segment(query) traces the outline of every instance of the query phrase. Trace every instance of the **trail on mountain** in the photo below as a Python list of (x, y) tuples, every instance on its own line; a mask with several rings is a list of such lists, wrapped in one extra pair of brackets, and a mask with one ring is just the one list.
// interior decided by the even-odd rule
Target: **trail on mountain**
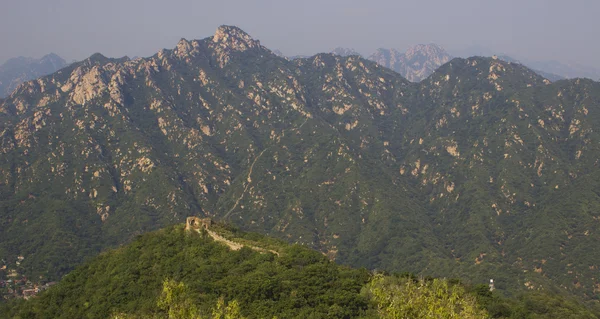
[[(236, 201), (233, 207), (224, 215), (223, 219), (227, 219), (229, 216), (235, 209), (243, 198), (247, 191), (250, 185), (252, 180), (251, 177), (253, 170), (253, 168), (258, 159), (262, 156), (265, 151), (269, 149), (269, 147), (267, 147), (256, 157), (250, 167), (249, 172), (247, 176), (247, 183), (241, 195)], [(308, 120), (308, 117), (301, 125), (296, 128), (291, 128), (287, 131), (300, 130)], [(286, 130), (285, 130), (283, 131), (282, 132), (282, 136), (285, 135)]]
[(265, 148), (254, 160), (250, 167), (249, 172), (247, 178), (247, 183), (241, 195), (236, 201), (233, 207), (224, 215), (223, 219), (227, 219), (228, 217), (234, 210), (238, 205), (241, 200), (244, 196), (248, 189), (250, 185), (252, 180), (251, 177), (253, 170), (253, 168), (258, 159), (259, 159), (268, 148)]

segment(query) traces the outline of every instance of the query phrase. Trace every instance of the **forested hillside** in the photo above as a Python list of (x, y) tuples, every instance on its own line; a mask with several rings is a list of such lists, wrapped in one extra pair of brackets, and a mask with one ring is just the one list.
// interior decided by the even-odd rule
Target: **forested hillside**
[(65, 276), (61, 282), (39, 296), (27, 301), (15, 301), (0, 308), (0, 316), (7, 318), (210, 318), (513, 318), (597, 318), (594, 314), (575, 302), (548, 294), (526, 293), (518, 299), (505, 299), (484, 287), (466, 287), (456, 281), (441, 279), (421, 279), (408, 275), (387, 276), (337, 265), (319, 253), (296, 245), (290, 246), (261, 235), (241, 232), (226, 225), (215, 225), (212, 230), (234, 241), (275, 248), (279, 254), (257, 252), (247, 247), (233, 251), (223, 244), (215, 241), (205, 232), (185, 231), (182, 225), (139, 236), (131, 245), (104, 253)]

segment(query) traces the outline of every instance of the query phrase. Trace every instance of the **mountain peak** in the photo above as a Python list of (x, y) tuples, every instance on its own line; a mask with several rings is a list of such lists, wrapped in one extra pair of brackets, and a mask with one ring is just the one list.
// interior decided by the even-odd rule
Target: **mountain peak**
[(56, 70), (57, 70), (67, 65), (66, 61), (55, 53), (51, 53), (44, 56), (40, 59), (38, 63), (41, 64), (46, 64), (50, 65)]
[(174, 53), (180, 58), (189, 56), (194, 54), (195, 50), (194, 45), (196, 44), (197, 46), (197, 42), (189, 41), (183, 38), (177, 43)]
[(408, 49), (405, 54), (406, 58), (409, 60), (416, 56), (421, 56), (434, 57), (440, 59), (440, 65), (449, 61), (450, 57), (448, 53), (441, 47), (435, 44), (418, 44)]
[(221, 25), (216, 31), (212, 39), (213, 42), (219, 44), (220, 46), (227, 47), (233, 50), (241, 51), (245, 51), (252, 48), (256, 48), (260, 47), (260, 42), (257, 40), (255, 40), (249, 35), (238, 27), (233, 26)]
[(338, 47), (331, 51), (332, 54), (339, 55), (343, 57), (351, 56), (353, 55), (362, 56), (362, 55), (352, 48), (348, 48)]
[(39, 60), (65, 60), (59, 56), (55, 53), (50, 53), (45, 55)]
[(105, 63), (110, 59), (98, 52), (93, 54), (86, 60), (90, 63)]

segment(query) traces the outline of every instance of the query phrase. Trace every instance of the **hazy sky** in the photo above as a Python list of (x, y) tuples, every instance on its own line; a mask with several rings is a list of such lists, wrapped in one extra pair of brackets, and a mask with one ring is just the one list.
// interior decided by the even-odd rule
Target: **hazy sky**
[(438, 43), (452, 53), (476, 45), (523, 59), (571, 62), (600, 67), (600, 0), (435, 0), (405, 1), (383, 0), (358, 1), (298, 0), (294, 1), (238, 0), (203, 1), (199, 0), (0, 0), (0, 64), (9, 58), (22, 55), (37, 57), (53, 51), (68, 60), (85, 58), (98, 51), (109, 57), (131, 56), (150, 56), (162, 48), (173, 48), (180, 38), (199, 39), (211, 36), (219, 25), (226, 24), (239, 26), (270, 49), (280, 49), (285, 55), (310, 54), (329, 51), (338, 46), (354, 48), (359, 52), (367, 55), (380, 47), (404, 49), (410, 45), (422, 43)]

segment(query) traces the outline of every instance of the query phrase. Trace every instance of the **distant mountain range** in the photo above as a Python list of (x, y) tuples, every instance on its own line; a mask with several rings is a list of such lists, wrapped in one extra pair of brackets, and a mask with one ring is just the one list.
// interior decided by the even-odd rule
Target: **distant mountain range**
[[(435, 44), (421, 44), (410, 47), (405, 53), (395, 49), (381, 48), (366, 58), (397, 72), (412, 82), (419, 82), (426, 78), (442, 65), (450, 60), (454, 57), (441, 47)], [(507, 62), (518, 63), (530, 68), (540, 75), (548, 79), (553, 82), (564, 79), (573, 78), (587, 78), (596, 80), (600, 79), (600, 70), (595, 68), (573, 64), (566, 64), (555, 61), (522, 61), (506, 55), (498, 55), (499, 58)], [(480, 48), (476, 49), (458, 51), (456, 56), (466, 58), (473, 56), (496, 56), (491, 51)], [(338, 47), (333, 50), (330, 53), (345, 57), (355, 55), (363, 56), (354, 49)], [(288, 57), (292, 60), (299, 58), (308, 58), (309, 56), (301, 55)], [(280, 56), (284, 56), (280, 51), (274, 51)]]
[(0, 98), (6, 97), (20, 84), (26, 81), (38, 78), (39, 77), (53, 73), (67, 65), (66, 61), (57, 55), (52, 53), (38, 59), (23, 57), (19, 57), (10, 59), (0, 66)]
[[(454, 58), (441, 47), (435, 44), (421, 44), (410, 47), (405, 53), (395, 49), (381, 48), (369, 56), (368, 59), (397, 72), (407, 79), (412, 82), (420, 82), (429, 76), (438, 68)], [(330, 53), (344, 57), (355, 55), (365, 57), (353, 49), (338, 47), (331, 51)], [(554, 74), (546, 71), (534, 70), (537, 73), (553, 82), (567, 77)], [(499, 56), (499, 58), (507, 62), (523, 64), (519, 61), (509, 56)], [(308, 56), (292, 56), (290, 60), (301, 58), (308, 58)], [(276, 51), (279, 56), (283, 56), (282, 52)]]

